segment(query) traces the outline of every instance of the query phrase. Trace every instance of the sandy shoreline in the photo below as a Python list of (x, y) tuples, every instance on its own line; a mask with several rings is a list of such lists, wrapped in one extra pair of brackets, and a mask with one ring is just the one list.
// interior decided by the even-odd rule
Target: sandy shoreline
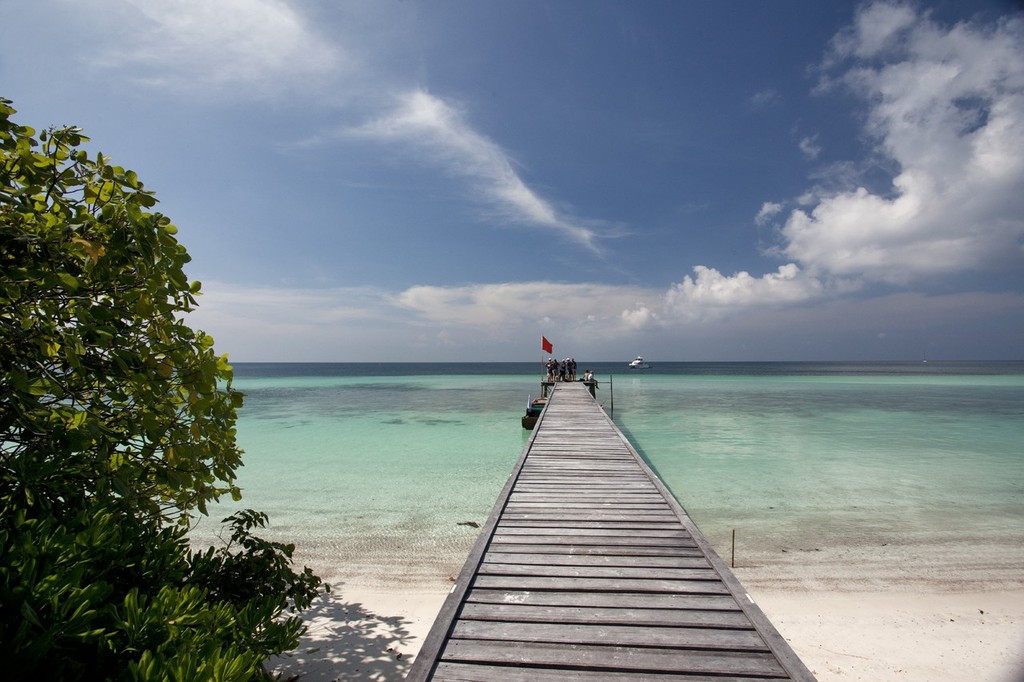
[[(1024, 590), (975, 592), (838, 592), (759, 589), (744, 581), (751, 595), (821, 682), (869, 681), (880, 682), (1019, 682), (1024, 679)], [(448, 592), (440, 583), (432, 589), (401, 587), (386, 591), (349, 586), (318, 604), (309, 617), (310, 630), (296, 655), (277, 661), (273, 669), (284, 679), (311, 681), (356, 680), (399, 680), (404, 677)]]
[(821, 682), (859, 680), (882, 682), (898, 681), (951, 682), (971, 680), (979, 682), (1019, 682), (1024, 679), (1024, 592), (934, 593), (835, 593), (751, 591), (761, 608)]
[[(821, 682), (1024, 682), (1024, 542), (1018, 532), (980, 532), (911, 539), (890, 537), (884, 542), (865, 542), (857, 535), (821, 537), (805, 528), (805, 534), (791, 544), (746, 542), (734, 572), (760, 607)], [(467, 532), (428, 562), (422, 561), (423, 552), (410, 552), (394, 537), (390, 554), (347, 551), (326, 543), (302, 559), (335, 588), (306, 615), (311, 628), (295, 656), (274, 662), (280, 679), (378, 681), (403, 679), (428, 632), (475, 537)]]
[[(856, 532), (823, 534), (805, 523), (794, 536), (754, 533), (741, 544), (734, 572), (771, 621), (821, 682), (1024, 682), (1024, 542), (1020, 532), (1001, 529), (980, 529), (972, 533), (951, 532), (913, 537), (890, 531), (879, 537)], [(403, 680), (475, 539), (475, 531), (460, 533), (441, 543), (427, 536), (394, 536), (367, 549), (364, 539), (347, 536), (306, 546), (307, 555), (299, 557), (335, 588), (306, 615), (311, 628), (295, 655), (274, 662), (273, 670), (284, 680), (321, 681), (379, 681)], [(717, 528), (708, 538), (722, 551), (729, 538)]]
[[(746, 530), (737, 546), (735, 575), (820, 682), (1024, 682), (1024, 536), (1020, 530), (1005, 527), (977, 528), (972, 532), (903, 533), (897, 526), (866, 534), (848, 523), (841, 532), (804, 522), (783, 533), (778, 526)], [(311, 629), (294, 656), (275, 662), (273, 669), (283, 680), (322, 681), (344, 680), (377, 682), (404, 679), (474, 541), (477, 531), (457, 524), (457, 533), (438, 538), (427, 532), (368, 539), (353, 532), (307, 544), (305, 556), (296, 557), (332, 584), (335, 590), (306, 615)], [(724, 557), (731, 556), (730, 535), (711, 522), (708, 538)]]

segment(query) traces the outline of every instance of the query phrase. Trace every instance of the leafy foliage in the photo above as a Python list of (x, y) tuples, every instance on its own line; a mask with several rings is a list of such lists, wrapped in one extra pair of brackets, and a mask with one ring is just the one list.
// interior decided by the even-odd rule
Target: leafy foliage
[(134, 174), (77, 148), (87, 140), (75, 127), (44, 132), (35, 146), (31, 129), (10, 124), (10, 103), (0, 103), (0, 143), (4, 155), (0, 179), (0, 267), (4, 275), (0, 292), (0, 369), (5, 413), (1, 423), (6, 461), (16, 466), (26, 461), (25, 453), (33, 453), (32, 466), (19, 470), (18, 489), (10, 491), (29, 504), (52, 508), (66, 505), (84, 485), (99, 495), (118, 493), (148, 515), (205, 510), (206, 503), (224, 493), (239, 495), (232, 483), (241, 455), (234, 442), (235, 409), (241, 405), (241, 394), (217, 384), (232, 377), (226, 357), (214, 356), (212, 338), (187, 326), (178, 315), (193, 309), (199, 284), (189, 282), (182, 269), (190, 257), (174, 236), (177, 230), (165, 216), (147, 211), (156, 201)]
[(192, 553), (186, 538), (190, 519), (224, 494), (239, 499), (234, 472), (242, 462), (233, 427), (243, 396), (231, 387), (232, 371), (226, 357), (214, 354), (212, 338), (187, 326), (181, 316), (194, 308), (201, 284), (187, 280), (182, 267), (190, 260), (168, 218), (150, 210), (157, 201), (133, 173), (80, 149), (88, 139), (73, 126), (41, 132), (13, 123), (11, 101), (0, 99), (0, 658), (20, 679), (260, 679), (266, 656), (295, 647), (303, 628), (300, 618), (281, 614), (308, 606), (322, 583), (308, 568), (298, 575), (290, 570), (294, 546), (264, 541), (251, 533), (266, 523), (265, 515), (247, 510), (229, 518), (231, 542), (225, 547)]

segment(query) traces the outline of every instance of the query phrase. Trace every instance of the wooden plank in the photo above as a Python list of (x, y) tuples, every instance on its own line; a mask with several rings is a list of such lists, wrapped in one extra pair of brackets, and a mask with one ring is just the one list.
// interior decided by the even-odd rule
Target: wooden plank
[(485, 562), (499, 562), (507, 564), (538, 564), (552, 566), (614, 566), (696, 568), (707, 568), (711, 566), (702, 555), (692, 556), (665, 556), (602, 555), (550, 554), (503, 552), (489, 552), (485, 557)]
[(645, 567), (627, 566), (599, 566), (587, 565), (583, 566), (499, 563), (491, 561), (486, 561), (478, 567), (477, 576), (488, 575), (575, 578), (613, 578), (618, 580), (639, 579), (690, 580), (717, 580), (717, 576), (710, 566), (706, 568)]
[(685, 546), (677, 545), (668, 546), (606, 545), (597, 544), (593, 545), (574, 545), (550, 543), (546, 544), (512, 543), (507, 543), (503, 545), (492, 544), (488, 552), (501, 552), (499, 551), (581, 555), (624, 555), (647, 556), (689, 556), (700, 555), (696, 545)]
[(678, 519), (667, 508), (663, 510), (560, 510), (556, 509), (529, 511), (519, 511), (508, 508), (502, 518), (503, 523), (508, 523), (513, 521), (550, 520), (558, 521), (565, 520), (594, 521), (607, 520), (630, 521), (656, 521), (664, 523), (677, 523)]
[(674, 594), (695, 593), (714, 593), (725, 594), (729, 591), (716, 579), (671, 580), (663, 579), (637, 579), (515, 576), (489, 575), (478, 575), (474, 583), (475, 587), (486, 589), (503, 589), (567, 591), (624, 592), (645, 592)]
[(665, 504), (652, 502), (642, 503), (607, 503), (597, 500), (592, 501), (577, 501), (569, 503), (553, 501), (543, 502), (530, 501), (509, 503), (510, 510), (524, 512), (529, 511), (562, 510), (587, 511), (618, 510), (623, 511), (643, 511), (658, 512), (667, 510)]
[[(572, 538), (572, 545), (599, 545), (635, 547), (649, 546), (654, 547), (670, 547), (689, 538), (671, 538), (621, 535), (617, 536), (605, 536), (574, 534)], [(495, 534), (493, 543), (520, 544), (566, 544), (566, 537), (562, 535), (529, 534), (531, 535), (507, 533)]]
[(530, 502), (543, 501), (567, 502), (580, 501), (587, 502), (598, 501), (606, 503), (631, 502), (647, 502), (660, 504), (664, 502), (660, 494), (655, 491), (621, 491), (615, 492), (578, 490), (570, 492), (535, 492), (513, 493), (510, 502)]
[(702, 610), (726, 610), (741, 611), (735, 600), (727, 591), (720, 591), (716, 594), (707, 593), (673, 594), (657, 593), (653, 594), (622, 592), (575, 592), (571, 591), (545, 592), (512, 589), (506, 590), (475, 587), (468, 594), (466, 603), (483, 603), (537, 606), (571, 606), (626, 609), (631, 608), (659, 608), (669, 610), (697, 609)]
[(535, 528), (607, 529), (662, 530), (667, 528), (678, 529), (678, 523), (673, 523), (663, 520), (632, 520), (613, 517), (607, 520), (559, 519), (535, 520), (524, 520), (503, 518), (498, 527), (504, 529), (518, 528), (522, 529)]
[(692, 649), (768, 652), (766, 645), (753, 629), (739, 630), (735, 629), (725, 630), (696, 627), (678, 627), (583, 623), (499, 622), (473, 620), (461, 618), (452, 632), (452, 638), (495, 641), (564, 643), (578, 645), (612, 644), (617, 646), (694, 648)]
[(753, 652), (726, 652), (685, 649), (668, 649), (649, 647), (582, 645), (564, 646), (553, 643), (487, 641), (467, 640), (451, 638), (442, 653), (442, 661), (477, 661), (525, 666), (545, 665), (603, 669), (612, 671), (635, 670), (654, 672), (680, 672), (704, 674), (722, 673), (736, 675), (755, 675), (785, 677), (785, 672), (771, 653)]
[(595, 623), (646, 626), (701, 627), (717, 628), (752, 629), (751, 624), (740, 610), (717, 610), (620, 608), (571, 606), (542, 606), (513, 604), (465, 603), (459, 620), (487, 620), (503, 622)]
[(504, 682), (564, 682), (569, 679), (581, 682), (672, 682), (676, 681), (695, 682), (779, 682), (777, 677), (725, 676), (709, 676), (667, 672), (647, 673), (640, 671), (619, 672), (599, 670), (530, 668), (513, 666), (505, 666), (460, 662), (441, 662), (438, 666), (434, 678), (439, 681), (462, 682), (493, 682), (497, 680)]
[(645, 529), (633, 527), (590, 527), (579, 525), (566, 525), (553, 527), (546, 525), (537, 525), (525, 526), (499, 524), (495, 532), (505, 536), (523, 535), (553, 537), (561, 537), (571, 534), (574, 540), (581, 538), (631, 538), (688, 539), (690, 535), (681, 529)]

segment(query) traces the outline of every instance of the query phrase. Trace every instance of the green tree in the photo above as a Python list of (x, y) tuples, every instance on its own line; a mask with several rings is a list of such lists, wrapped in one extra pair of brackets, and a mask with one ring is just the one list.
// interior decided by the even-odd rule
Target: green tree
[(157, 201), (133, 173), (81, 148), (88, 139), (74, 126), (40, 132), (14, 123), (11, 102), (0, 98), (0, 654), (8, 673), (64, 679), (259, 679), (267, 656), (295, 647), (303, 625), (293, 611), (307, 607), (320, 589), (320, 580), (307, 569), (297, 574), (291, 570), (292, 545), (266, 542), (251, 533), (266, 523), (266, 516), (249, 510), (230, 517), (231, 545), (193, 553), (185, 537), (191, 520), (224, 495), (240, 499), (234, 476), (242, 454), (235, 441), (236, 410), (243, 404), (226, 357), (214, 353), (212, 337), (188, 327), (182, 316), (194, 308), (201, 284), (189, 281), (182, 269), (190, 259), (168, 218), (151, 210)]

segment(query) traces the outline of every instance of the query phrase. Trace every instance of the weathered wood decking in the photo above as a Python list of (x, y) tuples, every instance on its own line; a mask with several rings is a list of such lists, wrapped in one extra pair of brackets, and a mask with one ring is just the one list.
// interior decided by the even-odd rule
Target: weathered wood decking
[(808, 670), (749, 597), (680, 506), (581, 384), (559, 383), (408, 675), (408, 680), (523, 681), (570, 680), (815, 680)]

